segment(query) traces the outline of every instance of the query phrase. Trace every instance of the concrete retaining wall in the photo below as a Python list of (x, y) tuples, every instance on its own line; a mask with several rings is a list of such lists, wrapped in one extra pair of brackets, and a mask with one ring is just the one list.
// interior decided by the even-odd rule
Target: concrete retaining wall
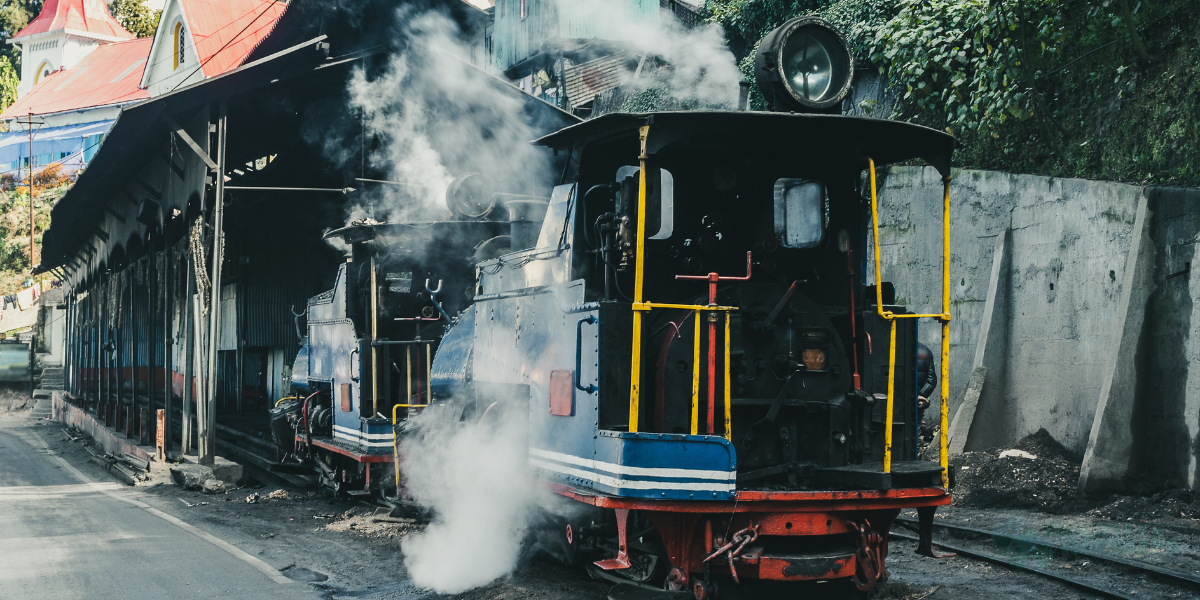
[[(1002, 336), (990, 336), (986, 351), (1001, 353), (1002, 372), (990, 368), (965, 448), (971, 450), (1007, 445), (1042, 428), (1081, 458), (1088, 450), (1102, 397), (1127, 409), (1118, 423), (1106, 423), (1095, 444), (1129, 443), (1134, 449), (1118, 468), (1129, 486), (1144, 472), (1152, 487), (1196, 486), (1198, 441), (1200, 437), (1200, 377), (1188, 379), (1190, 364), (1200, 365), (1200, 342), (1193, 350), (1188, 342), (1193, 328), (1200, 328), (1200, 315), (1192, 319), (1200, 292), (1189, 285), (1193, 246), (1200, 233), (1200, 189), (1149, 188), (1106, 182), (965, 170), (955, 172), (951, 190), (952, 307), (950, 389), (952, 415), (972, 373), (996, 247), (1009, 249), (996, 307), (1003, 307)], [(941, 179), (933, 168), (894, 167), (883, 182), (880, 203), (880, 232), (883, 279), (896, 283), (898, 301), (925, 313), (940, 310)], [(940, 344), (940, 329), (931, 323), (920, 328), (920, 339), (932, 348)], [(1128, 385), (1111, 373), (1127, 361), (1137, 361)], [(1144, 204), (1148, 235), (1133, 235), (1139, 204)], [(1137, 356), (1121, 356), (1117, 348), (1132, 335)], [(1130, 260), (1133, 241), (1143, 241), (1143, 261)], [(1125, 272), (1132, 264), (1154, 269), (1152, 277)], [(1006, 230), (1011, 230), (1010, 244), (995, 243)], [(1138, 287), (1124, 296), (1129, 307), (1121, 306), (1124, 286)]]

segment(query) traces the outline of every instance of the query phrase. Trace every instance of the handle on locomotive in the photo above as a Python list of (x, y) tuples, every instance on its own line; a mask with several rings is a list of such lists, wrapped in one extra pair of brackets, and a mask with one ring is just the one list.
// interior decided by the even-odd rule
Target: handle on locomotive
[[(354, 347), (350, 354), (350, 365), (351, 373), (353, 373), (354, 367), (354, 360), (353, 358), (355, 354), (360, 352), (360, 348)], [(352, 374), (350, 378), (353, 382), (357, 383), (360, 381), (360, 377), (356, 377)]]
[(590, 383), (585, 387), (580, 385), (581, 375), (582, 334), (582, 326), (585, 324), (595, 324), (599, 320), (595, 317), (590, 315), (585, 318), (581, 319), (577, 323), (576, 365), (575, 374), (575, 386), (577, 390), (590, 394), (598, 391), (598, 386)]

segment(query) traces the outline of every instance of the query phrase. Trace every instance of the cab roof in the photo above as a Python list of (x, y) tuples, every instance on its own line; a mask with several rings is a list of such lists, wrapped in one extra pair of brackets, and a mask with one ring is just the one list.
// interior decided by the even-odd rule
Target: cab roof
[(956, 145), (955, 139), (947, 134), (921, 125), (883, 119), (829, 115), (740, 111), (681, 111), (675, 112), (607, 114), (563, 129), (539, 139), (533, 143), (561, 150), (637, 135), (640, 126), (650, 125), (646, 151), (651, 155), (679, 142), (695, 143), (710, 139), (731, 147), (757, 145), (766, 149), (794, 154), (797, 160), (810, 160), (825, 163), (857, 164), (866, 169), (868, 157), (881, 166), (920, 158), (933, 166), (944, 176), (949, 176), (952, 153)]

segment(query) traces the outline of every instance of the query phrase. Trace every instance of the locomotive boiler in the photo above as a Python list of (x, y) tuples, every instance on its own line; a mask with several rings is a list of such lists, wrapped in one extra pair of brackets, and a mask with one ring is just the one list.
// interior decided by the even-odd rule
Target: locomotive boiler
[[(817, 18), (791, 20), (765, 40), (758, 57), (759, 84), (772, 111), (704, 111), (606, 115), (568, 127), (535, 142), (569, 158), (566, 182), (553, 189), (535, 244), (477, 263), (475, 294), (440, 343), (430, 373), (434, 402), (459, 403), (466, 419), (498, 406), (528, 412), (528, 463), (545, 485), (582, 508), (538, 533), (538, 548), (621, 584), (686, 592), (701, 600), (736, 587), (773, 582), (833, 581), (864, 594), (887, 577), (888, 531), (901, 509), (918, 508), (922, 523), (920, 551), (929, 555), (933, 509), (950, 501), (945, 461), (948, 265), (928, 285), (943, 288), (941, 310), (919, 315), (896, 301), (897, 292), (880, 271), (875, 168), (920, 159), (937, 168), (948, 185), (953, 139), (942, 132), (901, 122), (840, 116), (854, 63), (840, 35)], [(916, 333), (921, 317), (942, 326), (942, 451), (940, 463), (917, 460)], [(916, 210), (948, 222), (948, 195)], [(874, 257), (874, 281), (864, 279)]]

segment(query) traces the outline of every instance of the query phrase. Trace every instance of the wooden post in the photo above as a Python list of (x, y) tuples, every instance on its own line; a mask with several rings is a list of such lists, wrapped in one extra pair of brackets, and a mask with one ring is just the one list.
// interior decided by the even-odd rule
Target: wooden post
[(157, 417), (156, 422), (156, 453), (158, 462), (165, 462), (167, 453), (166, 436), (168, 429), (166, 416), (167, 411), (163, 409), (156, 410)]

